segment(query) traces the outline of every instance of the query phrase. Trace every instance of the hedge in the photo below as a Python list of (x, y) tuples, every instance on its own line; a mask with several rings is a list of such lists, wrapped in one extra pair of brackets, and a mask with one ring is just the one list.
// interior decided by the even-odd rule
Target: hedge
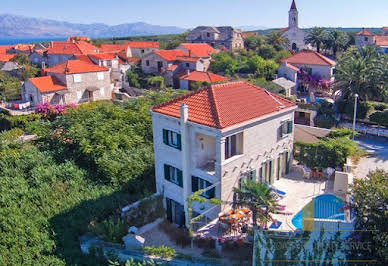
[(383, 112), (376, 112), (371, 115), (369, 119), (370, 119), (370, 121), (374, 122), (380, 125), (387, 126), (388, 126), (388, 110), (387, 110)]

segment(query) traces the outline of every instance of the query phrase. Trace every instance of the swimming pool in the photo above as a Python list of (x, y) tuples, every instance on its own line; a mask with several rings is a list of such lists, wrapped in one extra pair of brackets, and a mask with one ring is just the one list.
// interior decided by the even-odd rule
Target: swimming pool
[[(344, 205), (342, 199), (333, 195), (329, 194), (325, 194), (316, 197), (310, 202), (300, 211), (294, 216), (292, 220), (292, 224), (298, 229), (303, 229), (303, 210), (306, 209), (312, 210), (312, 203), (314, 207), (314, 218), (328, 219), (345, 220), (345, 214), (343, 210)], [(308, 216), (304, 218), (309, 218)]]
[[(315, 103), (319, 103), (324, 102), (327, 100), (325, 98), (315, 97)], [(307, 98), (303, 98), (305, 99), (307, 103), (311, 103), (310, 98), (311, 97), (305, 97)]]

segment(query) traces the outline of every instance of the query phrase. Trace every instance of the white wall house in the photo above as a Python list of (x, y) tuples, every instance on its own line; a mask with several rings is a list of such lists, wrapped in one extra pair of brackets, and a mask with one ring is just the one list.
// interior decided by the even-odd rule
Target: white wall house
[[(182, 225), (188, 225), (187, 206), (187, 197), (199, 189), (211, 188), (202, 196), (208, 198), (215, 197), (222, 200), (225, 204), (215, 207), (207, 212), (212, 207), (209, 203), (192, 205), (195, 214), (205, 213), (208, 218), (213, 219), (217, 218), (219, 212), (229, 208), (233, 202), (233, 188), (240, 186), (240, 181), (249, 178), (259, 182), (272, 183), (286, 174), (288, 170), (293, 147), (293, 125), (295, 104), (254, 85), (242, 81), (213, 85), (154, 107), (151, 112), (153, 124), (156, 184), (157, 193), (163, 193), (168, 219), (173, 222)], [(239, 90), (239, 94), (234, 93)]]

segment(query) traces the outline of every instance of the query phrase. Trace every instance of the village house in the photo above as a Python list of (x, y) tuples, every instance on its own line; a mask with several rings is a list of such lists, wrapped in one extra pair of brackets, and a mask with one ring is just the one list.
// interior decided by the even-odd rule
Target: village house
[(285, 37), (290, 41), (290, 45), (289, 49), (296, 51), (303, 49), (307, 49), (312, 48), (307, 44), (306, 44), (304, 40), (305, 40), (306, 34), (305, 30), (299, 28), (299, 19), (298, 15), (299, 13), (296, 6), (295, 1), (296, 0), (293, 0), (289, 12), (288, 25), (289, 26), (280, 30), (280, 31), (284, 37)]
[(318, 78), (330, 81), (334, 81), (334, 71), (336, 62), (314, 51), (310, 50), (303, 50), (289, 57), (285, 58), (280, 61), (280, 65), (278, 69), (278, 76), (283, 77), (299, 85), (298, 74), (302, 69), (306, 71), (309, 74)]
[(14, 46), (13, 46), (8, 49), (7, 49), (6, 53), (9, 54), (16, 54), (20, 53), (28, 55), (33, 51), (34, 47), (34, 45), (30, 44), (18, 44)]
[(244, 49), (244, 40), (242, 36), (242, 31), (229, 26), (218, 27), (206, 26), (199, 26), (190, 32), (186, 38), (187, 43), (208, 43), (211, 47), (216, 48), (220, 46), (225, 47), (229, 50), (234, 51), (232, 50)]
[(178, 73), (179, 82), (179, 86), (175, 89), (193, 90), (197, 88), (193, 88), (193, 83), (210, 84), (208, 85), (212, 84), (228, 81), (229, 79), (225, 77), (215, 74), (211, 72), (193, 71), (188, 70), (183, 72), (180, 76)]
[(258, 182), (266, 182), (272, 184), (274, 180), (282, 178), (289, 171), (291, 155), (293, 148), (293, 127), (294, 111), (296, 107), (294, 103), (244, 81), (237, 81), (209, 86), (153, 107), (151, 111), (153, 126), (156, 184), (157, 192), (164, 196), (164, 203), (167, 211), (166, 216), (173, 223), (188, 226), (188, 197), (195, 191), (206, 189), (201, 196), (205, 198), (217, 198), (223, 201), (223, 205), (214, 208), (208, 203), (201, 204), (196, 202), (193, 205), (193, 215), (203, 214), (212, 219), (218, 217), (218, 213), (230, 207), (234, 200), (233, 187), (239, 187), (241, 180), (251, 179)]
[(127, 58), (142, 58), (147, 55), (153, 52), (154, 51), (159, 50), (159, 42), (149, 41), (129, 41), (122, 44), (102, 44), (99, 50), (103, 53), (114, 53), (118, 54), (119, 53), (123, 54)]
[(388, 27), (383, 27), (382, 30), (382, 35), (378, 35), (372, 34), (369, 30), (365, 29), (364, 29), (356, 35), (355, 39), (356, 45), (357, 47), (370, 46), (378, 46), (382, 53), (388, 54)]
[(23, 100), (31, 102), (32, 106), (40, 103), (63, 104), (76, 104), (98, 100), (112, 99), (113, 84), (111, 82), (110, 72), (108, 68), (100, 66), (79, 60), (70, 60), (50, 68), (44, 69), (46, 76), (34, 78), (31, 78), (25, 82), (22, 92)]

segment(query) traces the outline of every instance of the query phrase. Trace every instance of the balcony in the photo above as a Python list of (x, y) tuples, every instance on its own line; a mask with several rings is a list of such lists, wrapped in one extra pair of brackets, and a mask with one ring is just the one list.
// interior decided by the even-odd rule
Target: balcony
[(199, 133), (197, 133), (196, 138), (196, 160), (195, 164), (197, 168), (209, 174), (213, 175), (215, 174), (216, 152), (216, 139), (213, 137)]

